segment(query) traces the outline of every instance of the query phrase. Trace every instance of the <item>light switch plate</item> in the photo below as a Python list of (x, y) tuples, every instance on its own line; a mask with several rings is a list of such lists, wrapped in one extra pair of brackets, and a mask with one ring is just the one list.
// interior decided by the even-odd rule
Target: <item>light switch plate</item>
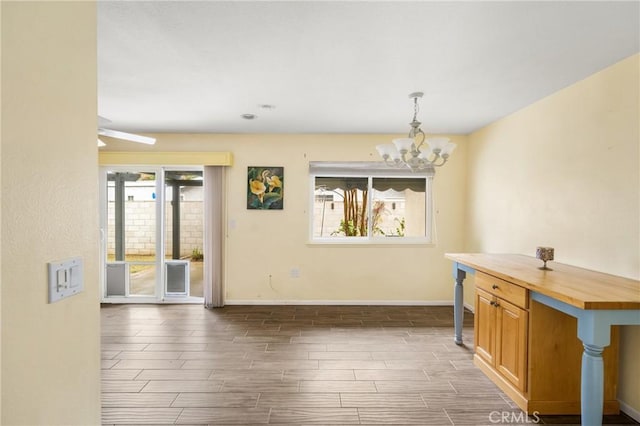
[(48, 287), (49, 303), (54, 303), (64, 298), (72, 296), (83, 291), (83, 265), (82, 258), (78, 257), (60, 261), (48, 262)]

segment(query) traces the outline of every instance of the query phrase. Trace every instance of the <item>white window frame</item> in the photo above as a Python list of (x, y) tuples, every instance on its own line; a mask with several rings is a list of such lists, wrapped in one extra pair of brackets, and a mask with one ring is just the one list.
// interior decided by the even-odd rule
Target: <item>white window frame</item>
[[(309, 206), (309, 244), (370, 245), (392, 244), (397, 245), (413, 245), (417, 244), (428, 245), (433, 245), (433, 203), (432, 184), (434, 173), (433, 168), (413, 172), (407, 168), (393, 168), (379, 162), (318, 162), (309, 162), (310, 187)], [(367, 236), (348, 236), (314, 237), (314, 218), (315, 184), (316, 177), (359, 177), (368, 179), (368, 217), (371, 217), (372, 200), (373, 196), (372, 185), (373, 178), (425, 178), (425, 237), (389, 237), (372, 235), (372, 223), (369, 219)]]

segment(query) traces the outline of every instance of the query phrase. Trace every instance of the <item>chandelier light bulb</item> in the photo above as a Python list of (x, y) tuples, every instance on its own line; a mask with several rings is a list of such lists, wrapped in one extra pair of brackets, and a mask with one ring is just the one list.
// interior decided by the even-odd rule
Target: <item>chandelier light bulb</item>
[(393, 140), (393, 143), (397, 150), (403, 155), (411, 151), (414, 146), (414, 139), (410, 138), (399, 138)]
[(427, 139), (427, 142), (429, 146), (433, 152), (438, 153), (442, 151), (445, 146), (449, 143), (449, 139), (447, 138), (442, 138), (438, 137), (440, 138), (431, 138)]
[(450, 142), (449, 141), (442, 150), (440, 154), (441, 156), (446, 157), (450, 156), (457, 146), (457, 144)]

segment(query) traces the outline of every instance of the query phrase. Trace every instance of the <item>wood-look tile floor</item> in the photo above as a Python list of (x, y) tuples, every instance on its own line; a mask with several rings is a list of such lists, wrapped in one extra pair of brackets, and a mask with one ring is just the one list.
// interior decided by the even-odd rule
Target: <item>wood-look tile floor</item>
[[(102, 309), (102, 420), (105, 425), (125, 424), (248, 425), (271, 424), (293, 425), (406, 424), (433, 425), (491, 425), (506, 415), (510, 424), (531, 424), (533, 419), (527, 417), (472, 364), (473, 316), (465, 313), (464, 347), (453, 344), (452, 307), (308, 306), (231, 306), (210, 311), (198, 305), (104, 305)], [(579, 418), (575, 417), (543, 418), (541, 423), (579, 424)], [(625, 416), (607, 418), (607, 424), (635, 423)]]

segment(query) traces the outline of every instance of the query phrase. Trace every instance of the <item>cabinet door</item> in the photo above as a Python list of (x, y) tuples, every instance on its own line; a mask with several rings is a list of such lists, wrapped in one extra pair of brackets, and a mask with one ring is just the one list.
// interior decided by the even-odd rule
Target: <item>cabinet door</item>
[(480, 289), (476, 289), (475, 319), (474, 330), (475, 352), (489, 364), (494, 366), (494, 358), (496, 338), (495, 327), (496, 318), (495, 297)]
[(497, 299), (496, 338), (495, 367), (503, 376), (517, 387), (520, 391), (525, 391), (526, 381), (527, 340), (528, 312), (501, 299)]

